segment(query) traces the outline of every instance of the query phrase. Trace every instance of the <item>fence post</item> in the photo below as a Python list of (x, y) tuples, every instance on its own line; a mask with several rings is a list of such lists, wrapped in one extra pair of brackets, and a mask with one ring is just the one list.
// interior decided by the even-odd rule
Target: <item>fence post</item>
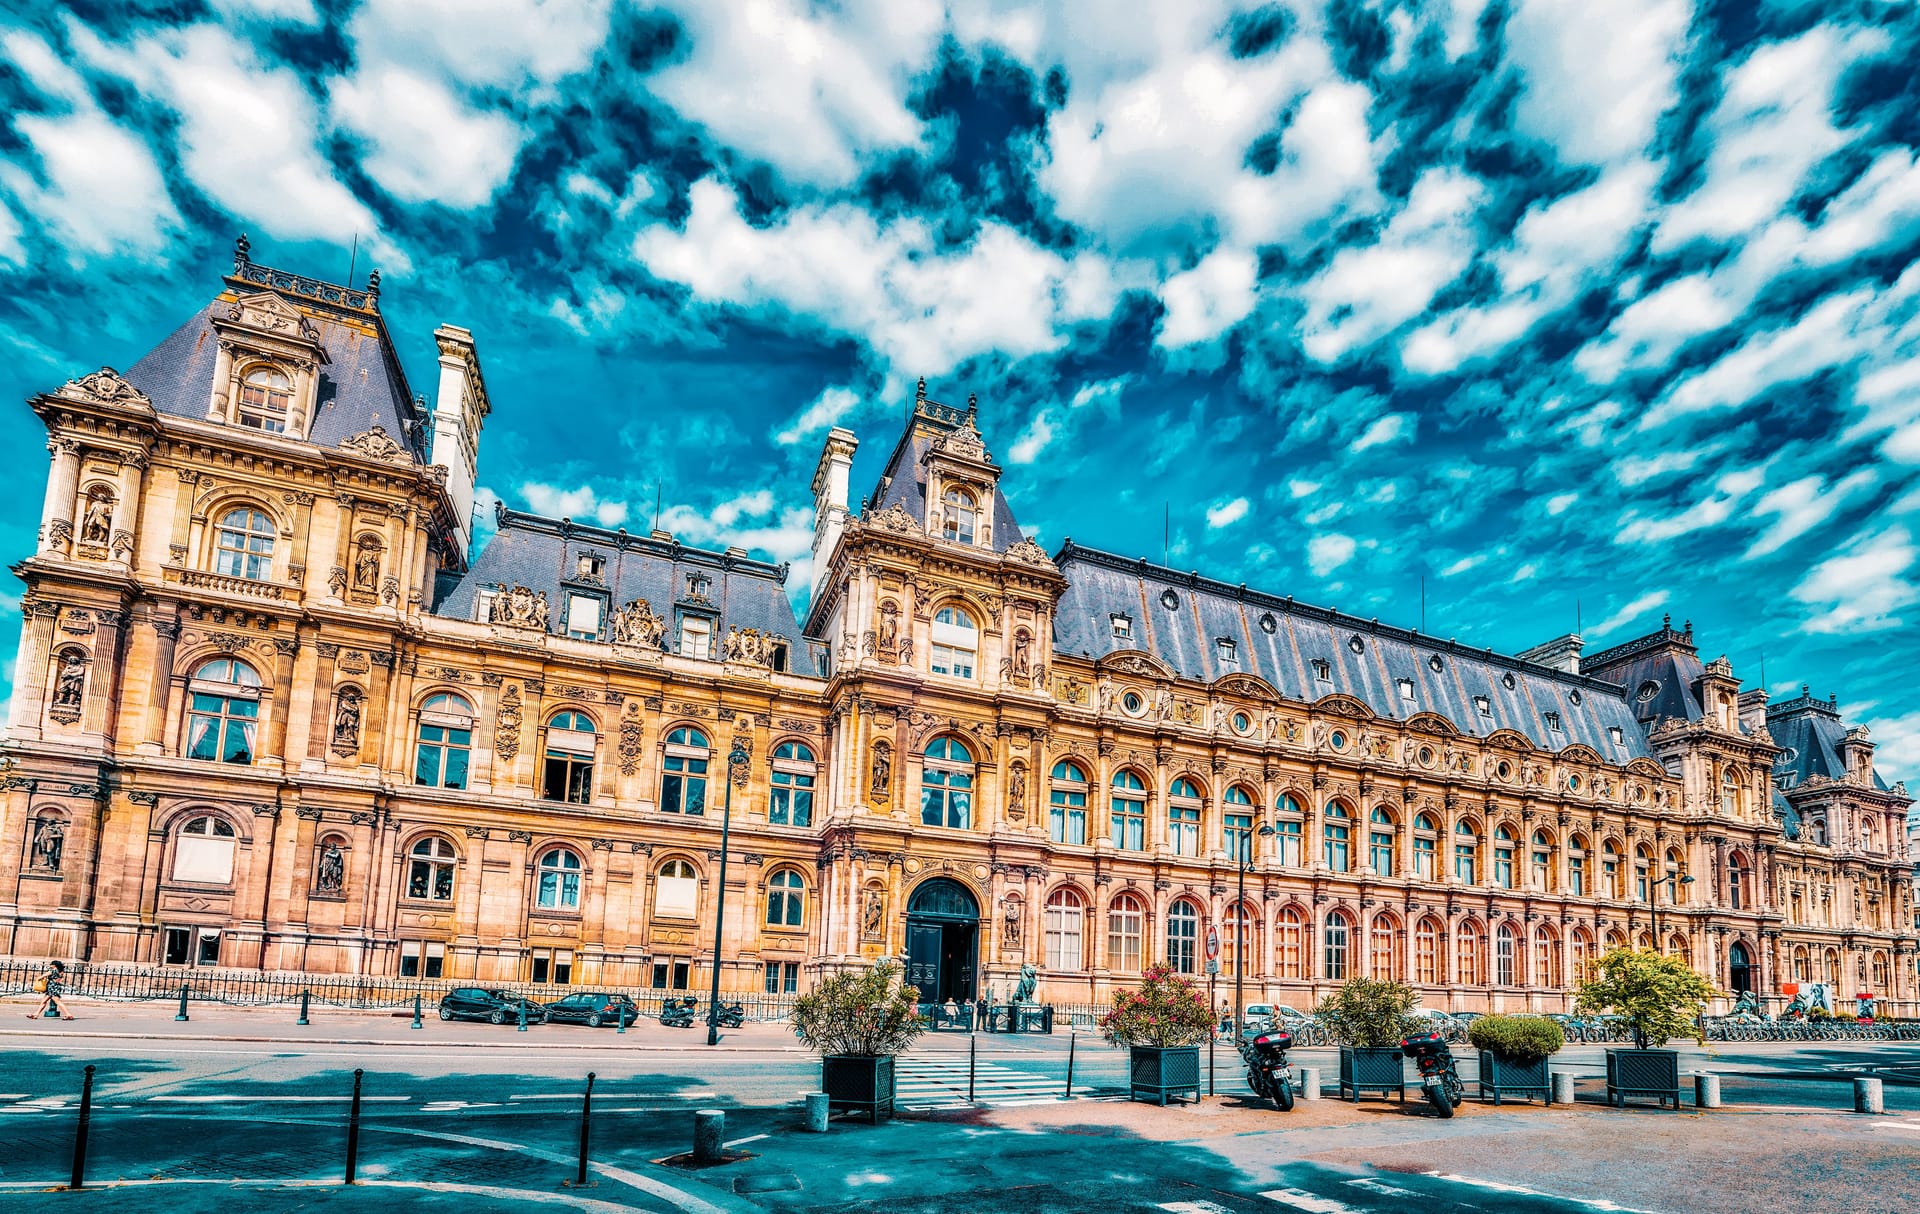
[(299, 1026), (306, 1026), (310, 1025), (309, 1015), (310, 990), (303, 989), (301, 995), (301, 1004), (299, 1017), (295, 1023)]
[(90, 1127), (91, 1099), (96, 1067), (90, 1063), (84, 1070), (83, 1088), (73, 1149), (70, 1189), (79, 1190), (83, 1187), (85, 1166)]
[(423, 1029), (422, 1012), (422, 999), (420, 994), (416, 993), (414, 1001), (414, 1009), (412, 1022), (410, 1028), (416, 1030)]
[(586, 1182), (588, 1168), (592, 1090), (596, 1076), (594, 1072), (589, 1071), (587, 1080), (581, 1116), (579, 1144), (579, 1156), (576, 1182), (576, 1186), (583, 1186)]
[(356, 1176), (363, 1072), (363, 1068), (356, 1068), (354, 1072), (354, 1083), (349, 1116), (345, 1185), (354, 1185)]
[(975, 1100), (975, 1063), (977, 1048), (977, 1040), (970, 1036), (969, 1043), (969, 1081), (968, 1096), (969, 1104)]
[(1070, 1099), (1073, 1085), (1073, 1077), (1075, 1057), (1075, 1048), (1077, 1041), (1077, 1030), (1070, 1030), (1069, 1057), (1066, 1078), (1066, 1097)]
[(188, 984), (183, 983), (181, 987), (179, 1005), (179, 1009), (174, 1019), (178, 1022), (185, 1022), (189, 1020), (188, 1009), (188, 1001), (189, 989)]

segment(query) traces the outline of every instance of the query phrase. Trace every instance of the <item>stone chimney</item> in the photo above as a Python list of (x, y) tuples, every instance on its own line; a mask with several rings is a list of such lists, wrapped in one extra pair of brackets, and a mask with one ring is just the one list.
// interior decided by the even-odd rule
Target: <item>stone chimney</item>
[(1522, 660), (1576, 675), (1580, 673), (1580, 660), (1584, 645), (1583, 639), (1577, 634), (1566, 634), (1522, 652), (1516, 656)]
[(858, 443), (854, 434), (845, 428), (833, 427), (827, 436), (811, 486), (816, 506), (814, 529), (812, 568), (816, 586), (824, 575), (847, 521), (850, 469)]
[(447, 469), (447, 488), (454, 507), (457, 540), (464, 558), (471, 540), (479, 436), (490, 406), (472, 333), (464, 328), (443, 324), (434, 333), (439, 352), (440, 373), (432, 417), (432, 441), (429, 464)]

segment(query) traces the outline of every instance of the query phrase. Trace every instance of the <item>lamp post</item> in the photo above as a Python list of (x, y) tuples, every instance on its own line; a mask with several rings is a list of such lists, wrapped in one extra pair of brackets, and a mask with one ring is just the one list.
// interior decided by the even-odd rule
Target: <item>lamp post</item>
[[(1667, 954), (1666, 942), (1661, 936), (1661, 928), (1659, 912), (1659, 904), (1656, 897), (1652, 906), (1653, 929), (1655, 937), (1655, 951), (1663, 955)], [(1678, 905), (1677, 888), (1693, 884), (1695, 880), (1691, 875), (1679, 875), (1675, 880), (1677, 884), (1669, 887), (1669, 907)]]
[[(1254, 830), (1250, 820), (1249, 828), (1236, 849), (1237, 885), (1234, 932), (1235, 952), (1235, 991), (1234, 1040), (1238, 1044), (1243, 1026), (1244, 1014), (1243, 989), (1244, 982), (1245, 876), (1251, 863)], [(1273, 826), (1263, 821), (1256, 830), (1261, 838), (1271, 838), (1275, 833)]]
[(737, 777), (742, 774), (749, 761), (749, 755), (743, 740), (736, 738), (728, 758), (723, 801), (723, 820), (713, 953), (712, 958), (713, 971), (710, 997), (708, 1045), (717, 1045), (718, 1039), (721, 962), (724, 927), (725, 886), (727, 871), (732, 787)]

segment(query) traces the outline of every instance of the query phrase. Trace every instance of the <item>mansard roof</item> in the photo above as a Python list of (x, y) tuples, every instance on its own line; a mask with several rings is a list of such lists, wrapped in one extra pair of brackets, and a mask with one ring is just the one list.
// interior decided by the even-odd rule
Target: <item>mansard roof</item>
[(249, 260), (244, 236), (236, 248), (235, 273), (222, 279), (228, 289), (140, 359), (124, 374), (127, 380), (147, 395), (159, 413), (204, 420), (211, 396), (218, 343), (212, 322), (243, 296), (269, 291), (301, 313), (310, 322), (327, 358), (319, 368), (315, 414), (306, 439), (322, 447), (338, 447), (346, 440), (379, 426), (420, 464), (427, 463), (422, 419), (378, 307), (378, 274), (371, 277), (368, 290), (360, 291), (266, 267)]
[[(919, 385), (913, 414), (865, 506), (878, 514), (897, 504), (916, 520), (927, 519), (927, 481), (925, 463), (929, 451), (942, 441), (978, 441), (977, 410), (973, 397), (964, 410), (927, 399), (924, 379)], [(989, 543), (990, 550), (1002, 553), (1023, 537), (1010, 506), (996, 479), (992, 497)], [(978, 455), (983, 461), (990, 461), (984, 450)]]
[(1584, 671), (1624, 687), (1638, 720), (1646, 727), (1659, 720), (1670, 719), (1693, 722), (1706, 715), (1696, 693), (1697, 681), (1706, 671), (1694, 644), (1691, 623), (1681, 632), (1671, 628), (1671, 616), (1666, 616), (1660, 630), (1587, 657), (1580, 662)]
[[(1353, 697), (1379, 716), (1404, 721), (1423, 713), (1439, 714), (1466, 734), (1482, 737), (1510, 729), (1550, 752), (1581, 743), (1616, 764), (1652, 755), (1619, 686), (1446, 641), (1152, 564), (1067, 543), (1054, 557), (1069, 585), (1055, 613), (1055, 652), (1097, 658), (1128, 649), (1144, 652), (1184, 678), (1210, 683), (1235, 672), (1258, 675), (1291, 700), (1313, 702), (1333, 694)], [(1123, 613), (1131, 619), (1131, 640), (1115, 638), (1110, 616)], [(1217, 641), (1234, 641), (1234, 661), (1222, 660)], [(1310, 665), (1317, 660), (1327, 662), (1329, 678), (1320, 681)], [(1400, 695), (1401, 679), (1412, 683), (1412, 700)], [(1481, 715), (1475, 697), (1485, 698), (1491, 715)], [(1547, 722), (1547, 713), (1557, 714), (1561, 727), (1557, 732)]]
[[(671, 620), (677, 605), (717, 618), (713, 640), (716, 650), (727, 628), (754, 629), (790, 642), (790, 671), (816, 674), (825, 648), (803, 637), (785, 588), (788, 566), (770, 564), (735, 551), (717, 552), (683, 545), (670, 537), (656, 538), (500, 508), (496, 510), (497, 531), (464, 575), (444, 583), (432, 613), (445, 617), (473, 620), (479, 591), (519, 586), (548, 595), (552, 631), (564, 633), (564, 595), (567, 589), (593, 591), (603, 587), (575, 578), (579, 556), (590, 553), (605, 558), (603, 584), (612, 609), (637, 599), (645, 599), (656, 613)], [(712, 579), (703, 603), (688, 599), (688, 575), (696, 572)]]
[[(1767, 729), (1776, 744), (1784, 749), (1775, 759), (1774, 776), (1779, 787), (1792, 790), (1817, 776), (1841, 781), (1848, 770), (1839, 748), (1849, 729), (1838, 711), (1836, 699), (1821, 701), (1811, 696), (1809, 688), (1803, 685), (1803, 694), (1795, 699), (1767, 706)], [(1885, 791), (1889, 787), (1876, 769), (1874, 776), (1874, 787)]]

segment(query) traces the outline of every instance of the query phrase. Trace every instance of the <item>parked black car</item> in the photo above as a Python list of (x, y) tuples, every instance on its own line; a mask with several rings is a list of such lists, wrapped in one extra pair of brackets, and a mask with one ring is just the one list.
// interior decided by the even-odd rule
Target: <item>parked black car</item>
[(547, 1020), (554, 1022), (586, 1024), (589, 1028), (618, 1024), (621, 1008), (625, 1009), (625, 1022), (630, 1025), (638, 1019), (639, 1010), (636, 1004), (624, 994), (603, 992), (582, 992), (565, 997), (546, 1006)]
[(544, 1005), (503, 990), (469, 987), (454, 989), (445, 994), (439, 1004), (439, 1017), (444, 1021), (459, 1019), (483, 1019), (497, 1025), (518, 1021), (520, 1005), (525, 1004), (527, 1022), (531, 1024), (544, 1023), (547, 1017)]

